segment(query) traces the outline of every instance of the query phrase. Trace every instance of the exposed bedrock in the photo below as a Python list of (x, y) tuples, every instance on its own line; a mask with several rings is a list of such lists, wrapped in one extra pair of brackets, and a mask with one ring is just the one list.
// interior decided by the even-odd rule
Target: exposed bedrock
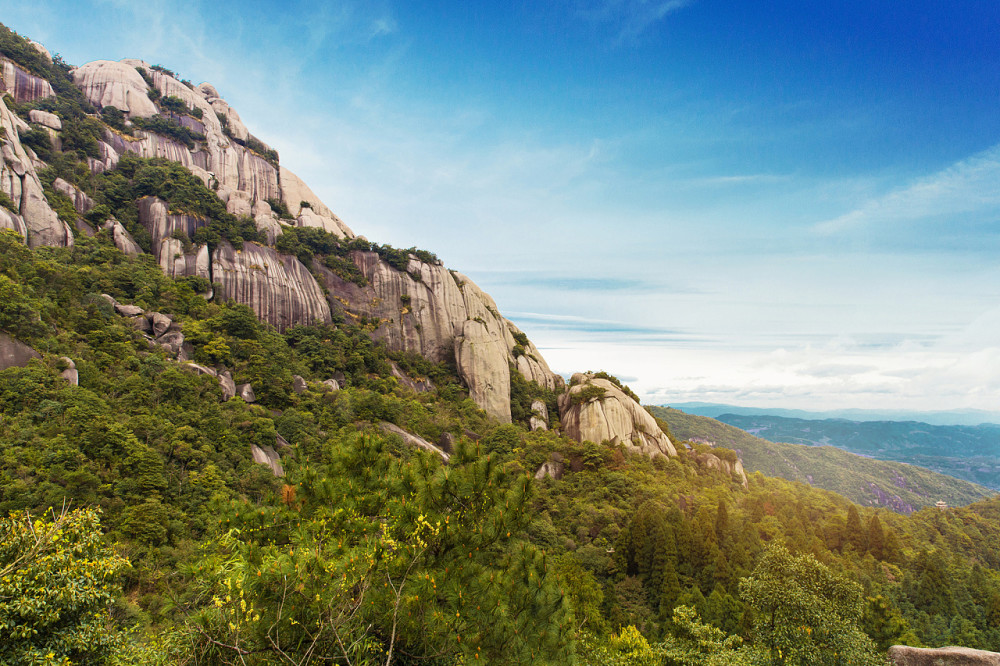
[(570, 389), (558, 398), (561, 425), (565, 433), (578, 441), (590, 441), (598, 443), (605, 441), (624, 445), (628, 450), (652, 456), (676, 456), (677, 452), (670, 440), (660, 429), (654, 418), (633, 399), (607, 379), (597, 378), (592, 374), (579, 373), (572, 376)]

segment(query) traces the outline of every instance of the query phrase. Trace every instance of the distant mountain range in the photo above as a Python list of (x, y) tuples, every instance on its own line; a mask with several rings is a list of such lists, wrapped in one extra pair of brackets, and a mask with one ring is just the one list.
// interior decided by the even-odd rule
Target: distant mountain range
[[(921, 466), (876, 459), (828, 445), (802, 444), (770, 441), (723, 422), (724, 418), (750, 418), (727, 414), (718, 420), (665, 407), (651, 407), (652, 414), (668, 423), (675, 440), (679, 442), (687, 440), (737, 450), (747, 473), (756, 472), (801, 482), (838, 493), (861, 505), (884, 507), (904, 514), (943, 501), (952, 506), (964, 505), (992, 494), (990, 488), (955, 477), (958, 470), (953, 468), (950, 475), (922, 468), (926, 463), (922, 458)], [(753, 417), (753, 419), (776, 419), (780, 417)], [(960, 467), (956, 461), (951, 467)]]
[(991, 424), (972, 426), (943, 426), (911, 421), (853, 421), (845, 419), (810, 420), (769, 415), (722, 414), (716, 419), (773, 442), (787, 442), (813, 446), (828, 445), (853, 453), (882, 460), (910, 463), (938, 472), (984, 485), (995, 490), (1000, 490), (1000, 426)]
[(1000, 423), (1000, 412), (973, 409), (932, 411), (926, 412), (902, 410), (879, 410), (851, 409), (820, 411), (756, 407), (744, 407), (718, 403), (698, 402), (684, 402), (666, 405), (690, 414), (717, 418), (724, 414), (747, 415), (768, 415), (804, 419), (849, 419), (855, 421), (914, 421), (934, 425), (964, 425), (968, 426), (991, 423)]

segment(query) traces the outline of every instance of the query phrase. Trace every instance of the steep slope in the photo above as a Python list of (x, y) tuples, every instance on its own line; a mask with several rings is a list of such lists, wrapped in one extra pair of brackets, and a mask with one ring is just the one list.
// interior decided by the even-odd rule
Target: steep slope
[[(215, 285), (209, 295), (249, 305), (262, 320), (283, 331), (300, 324), (329, 323), (336, 317), (365, 322), (374, 337), (392, 350), (417, 353), (433, 361), (454, 361), (475, 402), (498, 420), (510, 422), (510, 371), (550, 391), (564, 386), (522, 331), (500, 315), (494, 301), (467, 277), (449, 270), (425, 253), (395, 250), (359, 239), (294, 173), (279, 164), (277, 153), (249, 132), (238, 115), (208, 82), (195, 87), (179, 80), (169, 70), (139, 60), (97, 61), (76, 68), (42, 67), (32, 60), (26, 65), (4, 61), (4, 86), (13, 96), (0, 105), (0, 122), (6, 138), (0, 175), (0, 188), (12, 202), (0, 211), (0, 227), (13, 229), (32, 245), (71, 245), (74, 232), (60, 216), (74, 218), (79, 229), (109, 228), (119, 248), (130, 254), (145, 249), (169, 276), (201, 278)], [(63, 136), (82, 127), (92, 135), (85, 152), (91, 174), (115, 173), (124, 155), (170, 160), (186, 168), (217, 196), (223, 207), (193, 208), (182, 200), (169, 203), (154, 196), (140, 200), (136, 224), (104, 217), (84, 190), (94, 188), (68, 172), (47, 187), (38, 172), (52, 173), (42, 156), (58, 159)], [(327, 251), (305, 256), (287, 251), (296, 241), (281, 241), (282, 235), (301, 229), (303, 239), (332, 238), (338, 265), (326, 261), (332, 241), (323, 239)], [(250, 225), (247, 238), (214, 236), (213, 228), (226, 215), (230, 224)], [(66, 194), (70, 204), (57, 215), (48, 199), (58, 200), (57, 190)], [(38, 98), (52, 98), (45, 111), (35, 108)], [(50, 126), (43, 130), (38, 122), (47, 119)], [(31, 133), (32, 145), (21, 141)], [(29, 64), (40, 72), (28, 74)]]
[(818, 447), (795, 444), (771, 442), (749, 434), (740, 429), (710, 418), (692, 415), (671, 408), (651, 407), (651, 413), (667, 422), (673, 435), (679, 439), (725, 447), (737, 451), (747, 471), (798, 481), (836, 492), (861, 505), (888, 508), (901, 513), (907, 513), (943, 501), (952, 506), (962, 506), (991, 495), (991, 491), (985, 487), (904, 463), (881, 461), (857, 455), (829, 446)]

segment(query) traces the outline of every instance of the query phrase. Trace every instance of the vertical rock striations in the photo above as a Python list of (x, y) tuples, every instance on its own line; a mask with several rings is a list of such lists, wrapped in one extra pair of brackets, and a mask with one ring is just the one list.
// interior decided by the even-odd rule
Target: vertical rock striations
[(505, 422), (511, 420), (509, 400), (511, 365), (526, 378), (550, 389), (562, 388), (563, 379), (551, 371), (536, 348), (517, 327), (499, 314), (494, 300), (464, 275), (448, 270), (440, 262), (428, 263), (411, 254), (406, 272), (387, 264), (376, 252), (354, 251), (349, 257), (364, 276), (366, 284), (359, 285), (316, 263), (314, 267), (321, 275), (330, 297), (331, 308), (350, 318), (375, 320), (379, 323), (372, 337), (384, 342), (390, 349), (414, 352), (434, 361), (455, 360), (460, 375), (468, 387), (473, 400), (490, 414)]
[(4, 58), (0, 58), (0, 76), (2, 80), (3, 92), (9, 93), (18, 104), (51, 96), (55, 94), (50, 84), (47, 80), (26, 72), (13, 62)]
[(20, 143), (19, 129), (26, 129), (27, 125), (10, 111), (4, 102), (0, 99), (0, 131), (3, 139), (2, 160), (0, 167), (0, 192), (8, 196), (15, 210), (5, 210), (0, 215), (0, 228), (12, 229), (24, 237), (31, 247), (44, 246), (69, 246), (73, 244), (73, 234), (70, 228), (61, 221), (49, 205), (36, 171), (34, 153), (29, 153)]
[(228, 243), (221, 243), (212, 257), (212, 280), (220, 285), (219, 297), (248, 305), (263, 319), (280, 330), (299, 324), (330, 323), (331, 315), (324, 294), (307, 269), (294, 256), (278, 254), (274, 249), (244, 242), (242, 250), (237, 251)]

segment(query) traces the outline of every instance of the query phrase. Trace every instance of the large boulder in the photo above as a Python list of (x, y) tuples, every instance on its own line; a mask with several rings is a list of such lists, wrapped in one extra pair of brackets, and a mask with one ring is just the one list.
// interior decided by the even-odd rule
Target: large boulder
[(440, 456), (444, 462), (448, 463), (450, 455), (435, 445), (422, 438), (407, 431), (392, 423), (383, 421), (379, 424), (382, 430), (387, 433), (399, 436), (405, 444), (432, 452)]
[(74, 83), (91, 103), (100, 108), (114, 107), (133, 117), (151, 117), (158, 113), (157, 107), (149, 98), (147, 84), (134, 66), (121, 62), (98, 60), (83, 65), (73, 70), (72, 75)]
[(12, 337), (6, 333), (0, 331), (0, 370), (5, 370), (12, 367), (25, 367), (31, 359), (36, 359), (41, 358), (40, 354), (26, 344)]
[(610, 381), (590, 374), (580, 373), (573, 375), (569, 390), (560, 396), (558, 402), (561, 423), (565, 433), (577, 441), (608, 442), (624, 445), (626, 449), (653, 457), (660, 456), (676, 456), (677, 452), (669, 438), (661, 430), (653, 417), (632, 398)]
[(1000, 666), (1000, 653), (978, 650), (964, 647), (918, 648), (906, 646), (892, 646), (888, 652), (890, 662), (895, 666)]
[(267, 445), (263, 446), (259, 446), (255, 444), (251, 444), (251, 452), (254, 462), (269, 466), (274, 476), (279, 477), (284, 477), (284, 471), (279, 456), (273, 447)]

